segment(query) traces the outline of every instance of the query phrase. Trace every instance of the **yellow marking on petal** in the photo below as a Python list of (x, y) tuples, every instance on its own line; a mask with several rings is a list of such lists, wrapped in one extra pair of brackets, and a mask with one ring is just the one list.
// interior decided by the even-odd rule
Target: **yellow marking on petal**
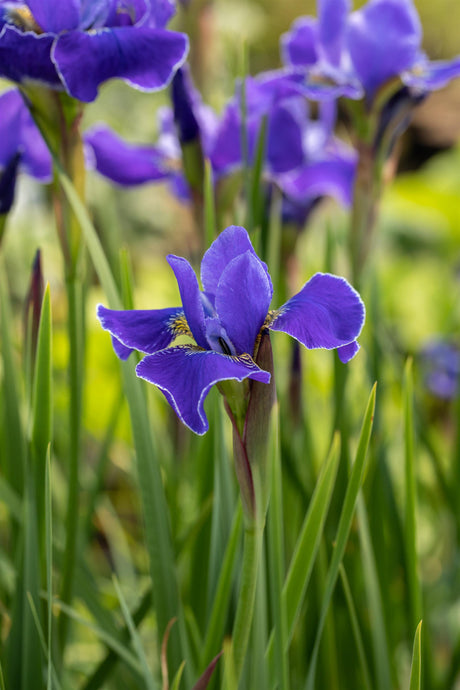
[(168, 324), (168, 328), (174, 336), (184, 335), (188, 336), (193, 337), (193, 336), (184, 314), (180, 314), (172, 317)]
[(43, 31), (34, 18), (29, 8), (25, 6), (19, 6), (8, 11), (8, 17), (11, 23), (24, 32), (30, 31), (42, 35)]

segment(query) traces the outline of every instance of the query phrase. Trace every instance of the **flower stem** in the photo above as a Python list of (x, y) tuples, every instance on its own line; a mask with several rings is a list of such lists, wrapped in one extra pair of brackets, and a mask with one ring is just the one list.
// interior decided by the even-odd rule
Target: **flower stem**
[(247, 651), (249, 637), (253, 616), (255, 600), (257, 576), (261, 552), (263, 529), (256, 525), (249, 525), (245, 527), (244, 537), (243, 558), (240, 591), (232, 635), (234, 664), (236, 673), (237, 681), (240, 679)]

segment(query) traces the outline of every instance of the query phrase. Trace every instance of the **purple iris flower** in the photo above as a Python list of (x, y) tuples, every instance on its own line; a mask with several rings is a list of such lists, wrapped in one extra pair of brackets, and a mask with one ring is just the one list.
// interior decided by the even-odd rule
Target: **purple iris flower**
[(22, 96), (18, 90), (13, 89), (0, 94), (0, 214), (8, 213), (14, 201), (15, 186), (17, 173), (21, 170), (45, 184), (52, 180), (52, 163), (50, 154), (31, 116)]
[(100, 84), (112, 78), (121, 78), (137, 89), (151, 91), (165, 87), (178, 67), (185, 60), (189, 42), (185, 35), (164, 29), (173, 9), (170, 0), (110, 0), (30, 0), (23, 2), (17, 0), (0, 0), (0, 75), (18, 83), (37, 82), (54, 89), (65, 90), (79, 101), (88, 102), (95, 100)]
[(460, 351), (458, 347), (448, 342), (441, 340), (434, 340), (425, 346), (421, 352), (421, 362), (425, 385), (432, 394), (439, 398), (447, 400), (453, 399), (458, 394), (460, 378)]
[(318, 0), (318, 18), (300, 17), (294, 23), (291, 30), (282, 37), (282, 52), (284, 63), (297, 70), (306, 70), (307, 78), (303, 88), (309, 97), (319, 98), (343, 95), (356, 98), (365, 97), (368, 104), (372, 101), (379, 88), (393, 78), (399, 78), (402, 84), (411, 87), (415, 94), (426, 93), (446, 85), (451, 79), (460, 75), (460, 56), (450, 61), (431, 62), (421, 49), (422, 33), (420, 21), (412, 0), (370, 0), (359, 10), (351, 12), (351, 0)]
[[(347, 363), (359, 350), (357, 340), (364, 322), (365, 308), (358, 293), (342, 278), (330, 274), (316, 273), (299, 292), (278, 309), (270, 310), (273, 288), (266, 265), (257, 257), (245, 228), (230, 225), (213, 243), (204, 255), (201, 266), (202, 291), (191, 266), (186, 259), (172, 255), (167, 257), (178, 283), (182, 306), (157, 310), (139, 310), (117, 311), (99, 305), (97, 311), (102, 327), (111, 334), (115, 351), (121, 359), (126, 359), (134, 348), (146, 354), (137, 366), (137, 374), (159, 388), (182, 421), (195, 433), (202, 434), (209, 428), (204, 408), (204, 401), (212, 386), (229, 379), (240, 381), (247, 379), (268, 383), (271, 375), (257, 366), (254, 359), (261, 333), (266, 329), (286, 332), (309, 349), (317, 348), (336, 349), (341, 360)], [(189, 336), (195, 343), (169, 347), (179, 335)]]

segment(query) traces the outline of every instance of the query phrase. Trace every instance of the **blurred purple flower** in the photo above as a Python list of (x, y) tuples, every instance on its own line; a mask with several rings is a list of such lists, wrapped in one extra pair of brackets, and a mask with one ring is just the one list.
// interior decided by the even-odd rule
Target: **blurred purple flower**
[(282, 56), (285, 64), (307, 75), (302, 88), (307, 95), (313, 98), (332, 98), (342, 95), (354, 98), (365, 96), (367, 103), (371, 102), (379, 88), (393, 78), (399, 78), (402, 85), (410, 86), (415, 95), (440, 88), (460, 74), (460, 56), (450, 61), (430, 62), (426, 55), (421, 49), (422, 33), (420, 21), (412, 0), (370, 0), (359, 10), (351, 12), (351, 0), (318, 0), (318, 18), (300, 17), (293, 24), (291, 30), (282, 37)]
[(430, 392), (437, 397), (448, 400), (455, 398), (459, 391), (460, 373), (460, 349), (456, 346), (448, 342), (441, 340), (434, 340), (426, 345), (422, 350), (420, 354), (421, 364), (425, 385)]
[[(278, 309), (269, 310), (273, 289), (267, 266), (257, 257), (245, 228), (230, 225), (213, 243), (204, 255), (201, 266), (202, 292), (191, 265), (183, 258), (171, 255), (167, 258), (178, 283), (182, 306), (168, 309), (116, 311), (99, 305), (97, 311), (102, 327), (111, 334), (116, 354), (125, 360), (134, 348), (147, 354), (136, 367), (137, 375), (160, 388), (180, 419), (195, 433), (202, 434), (209, 428), (204, 409), (204, 401), (212, 386), (220, 381), (252, 379), (265, 383), (269, 382), (270, 374), (257, 366), (253, 359), (262, 330), (269, 329), (289, 334), (308, 348), (337, 349), (341, 361), (348, 362), (359, 349), (357, 340), (364, 322), (364, 306), (357, 292), (342, 278), (330, 274), (316, 273), (301, 290)], [(195, 344), (167, 347), (180, 335), (188, 335)]]
[(17, 173), (22, 170), (31, 176), (44, 183), (50, 182), (52, 178), (52, 166), (51, 157), (44, 141), (31, 116), (22, 96), (18, 90), (13, 89), (0, 94), (0, 101), (0, 214), (8, 213), (14, 201), (15, 187)]
[(0, 75), (18, 83), (37, 82), (54, 89), (64, 90), (80, 101), (89, 102), (97, 98), (99, 85), (111, 78), (121, 78), (136, 88), (149, 91), (165, 88), (174, 72), (184, 61), (188, 50), (188, 38), (182, 34), (169, 31), (164, 28), (174, 9), (170, 0), (158, 0), (152, 3), (146, 0), (37, 0), (0, 0)]
[[(304, 97), (293, 95), (285, 80), (269, 73), (246, 81), (247, 118), (249, 161), (253, 161), (263, 118), (267, 118), (267, 137), (264, 179), (270, 184), (274, 183), (281, 189), (286, 200), (285, 205), (302, 218), (318, 197), (330, 195), (346, 206), (352, 199), (356, 159), (355, 151), (333, 136), (332, 132), (335, 121), (335, 110), (328, 104), (321, 107), (319, 120), (309, 118), (308, 107)], [(173, 113), (163, 110), (160, 125), (160, 136), (156, 146), (127, 147), (113, 135), (110, 141), (106, 130), (99, 128), (86, 135), (85, 140), (95, 150), (94, 165), (99, 172), (118, 184), (129, 186), (148, 180), (152, 181), (167, 178), (173, 181), (175, 191), (182, 200), (190, 197), (183, 191), (188, 187), (181, 170), (181, 146), (199, 142), (204, 156), (210, 160), (215, 182), (243, 168), (241, 109), (239, 91), (229, 104), (220, 119), (204, 104), (192, 83), (187, 69), (181, 68), (175, 75), (172, 86)], [(136, 170), (137, 164), (145, 174), (145, 179), (140, 180)], [(150, 166), (145, 164), (145, 157), (150, 158)], [(130, 151), (133, 159), (128, 161)], [(162, 174), (158, 173), (158, 164)]]

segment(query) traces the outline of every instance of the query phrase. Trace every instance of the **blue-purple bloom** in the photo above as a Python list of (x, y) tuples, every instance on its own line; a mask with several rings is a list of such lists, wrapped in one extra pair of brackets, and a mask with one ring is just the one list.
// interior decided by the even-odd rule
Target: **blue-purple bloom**
[[(293, 95), (285, 80), (269, 73), (246, 79), (248, 146), (249, 162), (253, 161), (263, 118), (267, 118), (267, 135), (266, 160), (263, 177), (266, 183), (277, 185), (283, 193), (286, 205), (301, 219), (317, 198), (327, 195), (333, 196), (343, 205), (351, 205), (356, 164), (356, 152), (332, 135), (334, 120), (326, 106), (321, 109), (319, 119), (309, 118), (308, 105), (302, 96)], [(244, 164), (243, 155), (240, 92), (231, 100), (220, 119), (208, 106), (203, 104), (199, 94), (193, 86), (188, 71), (183, 67), (177, 71), (172, 84), (173, 112), (161, 109), (160, 134), (156, 146), (129, 146), (105, 127), (100, 126), (85, 134), (85, 140), (93, 152), (93, 167), (117, 184), (129, 186), (148, 181), (167, 179), (172, 182), (174, 191), (181, 200), (188, 199), (187, 186), (181, 163), (181, 147), (196, 142), (201, 146), (203, 155), (210, 160), (215, 183), (241, 169)]]
[(37, 82), (53, 89), (64, 90), (79, 101), (88, 102), (96, 99), (99, 85), (111, 78), (121, 78), (138, 89), (151, 91), (164, 88), (185, 59), (188, 49), (188, 40), (186, 35), (164, 29), (175, 8), (170, 0), (78, 0), (26, 0), (0, 0), (0, 75), (18, 83)]
[[(171, 254), (167, 258), (178, 283), (182, 306), (156, 310), (111, 310), (99, 304), (97, 311), (101, 324), (111, 335), (115, 351), (121, 359), (126, 359), (134, 348), (146, 354), (137, 367), (137, 374), (159, 388), (182, 421), (195, 433), (202, 434), (209, 428), (204, 408), (205, 398), (214, 384), (231, 379), (239, 381), (251, 379), (264, 383), (270, 382), (270, 373), (258, 367), (254, 360), (262, 332), (267, 329), (286, 332), (309, 349), (317, 348), (336, 349), (341, 360), (347, 363), (359, 350), (357, 340), (364, 322), (364, 306), (357, 292), (342, 278), (330, 274), (316, 273), (301, 290), (278, 309), (270, 309), (273, 289), (267, 266), (257, 257), (245, 228), (230, 225), (213, 243), (204, 255), (201, 266), (202, 291), (191, 265), (186, 259)], [(181, 334), (193, 340), (193, 344), (170, 345)]]
[(426, 387), (436, 397), (447, 400), (453, 399), (459, 393), (460, 373), (460, 350), (456, 345), (443, 340), (433, 340), (426, 345), (421, 352), (420, 357), (423, 376)]
[(43, 183), (49, 183), (52, 178), (52, 166), (51, 157), (45, 143), (38, 130), (20, 93), (17, 89), (12, 89), (0, 94), (0, 214), (4, 214), (9, 211), (13, 203), (17, 173), (21, 170)]
[(318, 0), (318, 18), (300, 17), (294, 23), (290, 31), (282, 37), (282, 52), (284, 63), (298, 71), (303, 71), (307, 76), (302, 88), (306, 94), (313, 98), (329, 98), (343, 95), (354, 98), (366, 97), (367, 104), (371, 102), (379, 88), (396, 77), (401, 84), (412, 88), (415, 94), (426, 93), (446, 85), (451, 79), (460, 75), (460, 56), (450, 61), (430, 61), (421, 49), (422, 33), (420, 21), (412, 0), (370, 0), (359, 10), (351, 12), (351, 0)]

